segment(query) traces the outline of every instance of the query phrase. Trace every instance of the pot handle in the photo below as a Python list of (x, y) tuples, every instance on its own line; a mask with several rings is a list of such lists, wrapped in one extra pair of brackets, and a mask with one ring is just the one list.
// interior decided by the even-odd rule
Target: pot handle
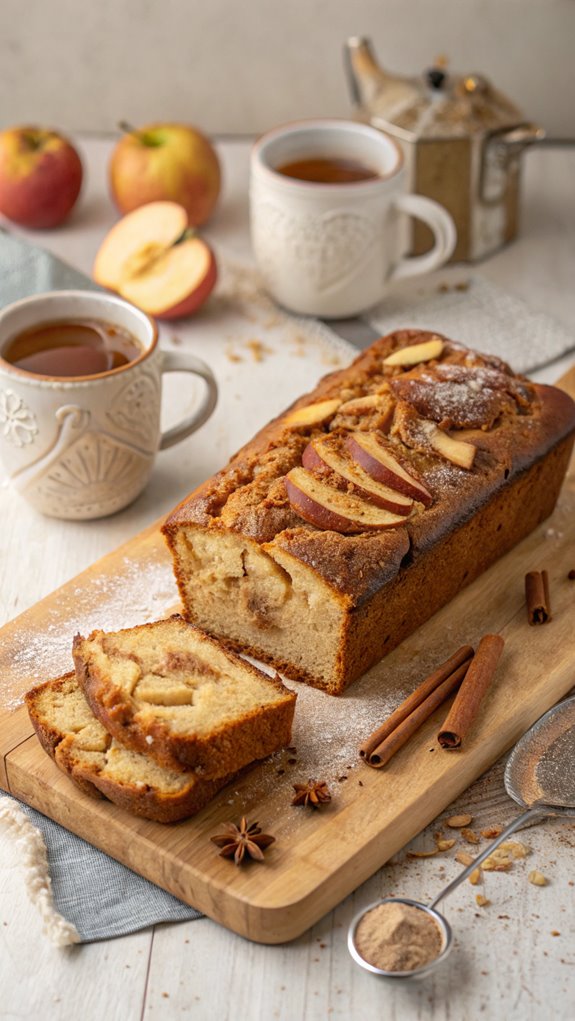
[(395, 208), (426, 223), (435, 235), (435, 246), (424, 255), (401, 258), (392, 271), (389, 280), (398, 280), (431, 272), (447, 262), (455, 249), (457, 233), (453, 219), (446, 209), (438, 203), (426, 197), (412, 194), (398, 196), (394, 203)]
[(174, 445), (184, 439), (204, 424), (211, 415), (216, 405), (218, 396), (218, 389), (216, 381), (211, 370), (206, 363), (187, 352), (181, 352), (163, 351), (162, 356), (162, 373), (171, 372), (190, 372), (201, 377), (205, 381), (206, 385), (202, 400), (196, 410), (175, 426), (163, 433), (160, 438), (159, 449), (164, 450)]

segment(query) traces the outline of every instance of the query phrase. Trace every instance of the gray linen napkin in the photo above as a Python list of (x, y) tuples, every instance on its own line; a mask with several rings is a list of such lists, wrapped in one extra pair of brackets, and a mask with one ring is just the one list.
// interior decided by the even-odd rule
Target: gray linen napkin
[(202, 917), (201, 913), (114, 860), (37, 811), (19, 802), (19, 806), (43, 835), (46, 846), (55, 906), (62, 916), (74, 925), (82, 943), (112, 938), (132, 933), (160, 922), (189, 920)]
[[(104, 854), (38, 812), (17, 802), (41, 833), (46, 844), (55, 905), (60, 913), (77, 928), (82, 943), (124, 935), (160, 922), (201, 918), (200, 913)], [(98, 289), (91, 280), (43, 250), (31, 246), (0, 229), (0, 307), (32, 294), (53, 290), (74, 289)]]
[(554, 361), (575, 348), (575, 336), (552, 316), (532, 311), (524, 302), (478, 275), (462, 272), (461, 267), (453, 267), (430, 277), (400, 285), (377, 307), (365, 317), (372, 327), (385, 334), (401, 327), (414, 327), (435, 330), (485, 353), (495, 354), (510, 364), (514, 372), (528, 373)]

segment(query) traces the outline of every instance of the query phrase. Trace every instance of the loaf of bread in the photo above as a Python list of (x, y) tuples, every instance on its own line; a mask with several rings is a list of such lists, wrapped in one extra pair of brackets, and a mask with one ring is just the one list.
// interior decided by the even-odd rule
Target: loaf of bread
[(105, 797), (122, 808), (138, 816), (164, 823), (175, 822), (193, 815), (207, 804), (232, 776), (207, 781), (192, 772), (184, 773), (162, 768), (145, 755), (129, 750), (112, 738), (92, 713), (74, 675), (70, 674), (47, 682), (27, 693), (26, 702), (30, 717), (42, 746), (63, 772), (67, 773), (83, 792), (94, 797)]
[(428, 332), (403, 330), (381, 339), (346, 368), (328, 376), (238, 452), (225, 469), (199, 487), (169, 517), (164, 526), (186, 615), (192, 623), (291, 676), (336, 694), (388, 652), (549, 515), (555, 504), (569, 459), (575, 427), (575, 404), (562, 391), (515, 376), (505, 363)]
[(173, 616), (168, 619), (116, 632), (95, 631), (87, 638), (75, 636), (73, 647), (76, 677), (94, 715), (123, 746), (146, 755), (165, 768), (178, 771), (194, 770), (205, 780), (219, 779), (289, 744), (296, 696), (276, 678), (271, 678), (179, 617)]

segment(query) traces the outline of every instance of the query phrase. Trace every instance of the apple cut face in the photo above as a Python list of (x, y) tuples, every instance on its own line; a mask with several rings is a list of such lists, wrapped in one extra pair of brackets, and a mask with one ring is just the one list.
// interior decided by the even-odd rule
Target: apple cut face
[(302, 456), (303, 467), (310, 469), (327, 467), (352, 484), (357, 495), (370, 501), (374, 504), (395, 514), (405, 516), (410, 514), (413, 508), (413, 499), (374, 479), (358, 464), (349, 458), (344, 457), (337, 448), (336, 442), (331, 438), (312, 440), (305, 449)]
[(199, 238), (192, 237), (170, 248), (136, 275), (122, 282), (119, 292), (122, 296), (149, 314), (164, 319), (174, 319), (194, 312), (203, 304), (215, 285), (217, 274), (215, 259), (209, 247)]
[(101, 285), (115, 291), (119, 291), (121, 284), (140, 270), (153, 259), (170, 247), (184, 234), (188, 226), (188, 218), (185, 209), (177, 203), (165, 201), (150, 203), (135, 210), (118, 221), (105, 238), (97, 254), (93, 269), (94, 280)]
[(118, 222), (105, 239), (97, 255), (93, 273), (95, 281), (113, 290), (145, 312), (160, 319), (175, 319), (192, 313), (200, 307), (212, 291), (217, 279), (217, 264), (211, 248), (200, 238), (192, 234), (187, 237), (188, 221), (186, 210), (176, 202), (160, 201), (139, 207)]
[(337, 490), (315, 476), (303, 467), (295, 467), (287, 474), (285, 480), (288, 497), (292, 509), (304, 520), (323, 530), (331, 530), (346, 534), (391, 528), (405, 523), (405, 516), (394, 514), (362, 498)]
[(351, 456), (366, 473), (375, 480), (398, 491), (406, 496), (423, 503), (426, 507), (433, 503), (433, 496), (420, 480), (406, 470), (388, 447), (383, 445), (374, 433), (366, 432), (357, 432), (347, 437), (346, 446)]

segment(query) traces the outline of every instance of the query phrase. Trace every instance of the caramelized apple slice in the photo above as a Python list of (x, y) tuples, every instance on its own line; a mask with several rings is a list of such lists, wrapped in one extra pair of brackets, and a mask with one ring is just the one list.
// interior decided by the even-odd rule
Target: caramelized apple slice
[(437, 358), (441, 356), (445, 342), (439, 336), (433, 336), (430, 340), (420, 343), (400, 348), (384, 359), (383, 364), (389, 366), (411, 366)]
[(285, 476), (286, 488), (290, 504), (295, 512), (306, 521), (321, 529), (347, 533), (355, 533), (372, 530), (379, 530), (397, 526), (405, 522), (404, 516), (393, 514), (365, 500), (334, 488), (316, 477), (304, 468), (296, 467)]
[(373, 479), (396, 490), (401, 493), (428, 506), (433, 502), (433, 496), (420, 480), (406, 470), (403, 466), (394, 456), (390, 449), (382, 444), (373, 432), (357, 432), (350, 435), (346, 441), (346, 446), (353, 459)]
[(425, 422), (426, 432), (432, 448), (448, 460), (458, 466), (467, 469), (472, 467), (477, 448), (473, 444), (453, 438), (447, 433), (431, 422)]
[(336, 472), (347, 481), (353, 483), (358, 496), (369, 500), (376, 505), (394, 513), (405, 516), (409, 514), (413, 507), (413, 500), (397, 491), (374, 479), (358, 464), (351, 460), (342, 456), (336, 448), (332, 437), (312, 441), (305, 449), (302, 456), (302, 463), (305, 468), (312, 469), (325, 466)]
[(293, 411), (288, 413), (284, 419), (284, 424), (291, 428), (311, 426), (320, 424), (332, 417), (341, 405), (341, 399), (329, 399), (301, 407)]

